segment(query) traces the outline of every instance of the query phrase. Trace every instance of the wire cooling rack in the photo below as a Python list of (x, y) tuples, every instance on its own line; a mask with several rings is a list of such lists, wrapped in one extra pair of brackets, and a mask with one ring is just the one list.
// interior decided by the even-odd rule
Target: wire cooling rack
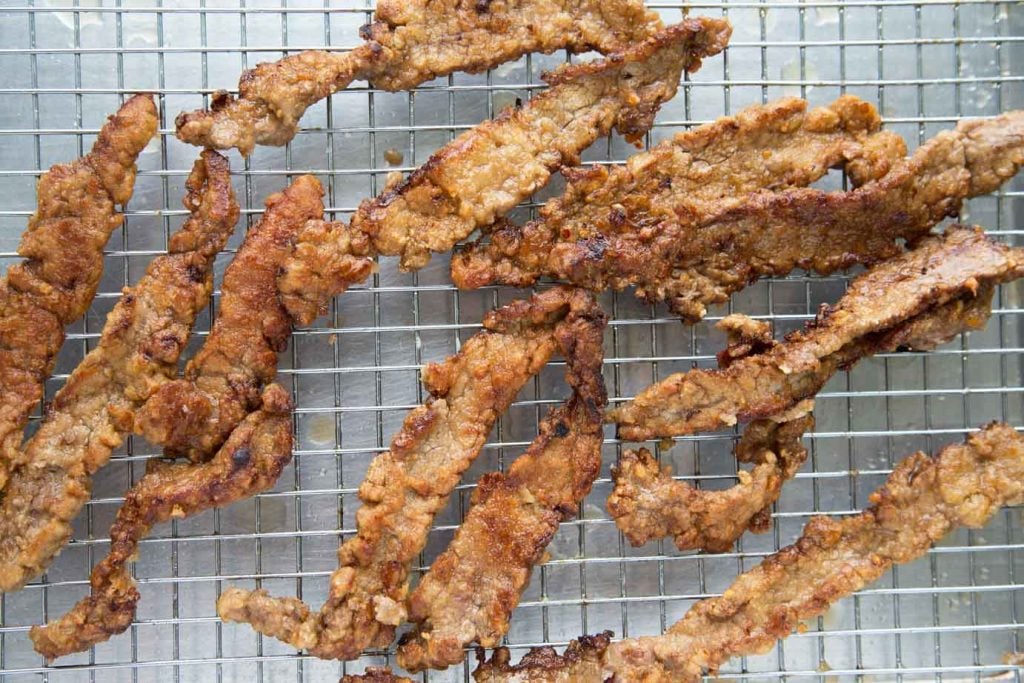
[[(446, 258), (439, 257), (417, 275), (400, 274), (389, 258), (369, 285), (343, 295), (316, 327), (298, 331), (282, 360), (281, 379), (297, 398), (297, 455), (273, 491), (221, 511), (161, 526), (143, 543), (135, 570), (143, 596), (136, 624), (123, 635), (50, 668), (30, 649), (27, 628), (62, 613), (87, 591), (88, 571), (107, 549), (106, 533), (127, 485), (139, 477), (155, 448), (132, 438), (97, 477), (93, 499), (78, 521), (73, 539), (42, 580), (0, 600), (0, 676), (5, 680), (267, 680), (328, 681), (392, 659), (383, 651), (345, 665), (304, 657), (242, 625), (222, 625), (215, 616), (215, 598), (225, 586), (260, 584), (278, 595), (298, 595), (319, 607), (340, 538), (353, 534), (357, 488), (372, 456), (386, 447), (408, 409), (423, 400), (417, 374), (422, 363), (443, 358), (477, 330), (483, 312), (520, 294), (503, 288), (461, 294), (449, 284)], [(125, 226), (110, 243), (101, 293), (83, 323), (74, 327), (46, 393), (51, 396), (94, 341), (122, 286), (134, 281), (182, 220), (183, 180), (197, 152), (172, 136), (175, 113), (201, 106), (212, 89), (233, 87), (242, 69), (305, 47), (351, 48), (372, 10), (370, 3), (300, 0), (0, 0), (0, 254), (9, 262), (34, 203), (33, 185), (41, 169), (84, 153), (107, 114), (132, 91), (159, 92), (162, 135), (145, 153)], [(669, 542), (629, 548), (607, 517), (608, 469), (620, 446), (607, 431), (605, 468), (578, 521), (563, 524), (513, 620), (508, 642), (516, 651), (610, 628), (618, 635), (658, 634), (700, 598), (720, 592), (736, 574), (795, 538), (811, 513), (852, 514), (904, 454), (961, 439), (966, 430), (994, 419), (1024, 425), (1021, 352), (1024, 345), (1023, 287), (1003, 287), (988, 326), (930, 354), (879, 355), (836, 377), (819, 396), (809, 464), (782, 492), (770, 534), (744, 537), (734, 552), (717, 555), (681, 554)], [(736, 27), (731, 48), (694, 75), (661, 113), (647, 144), (753, 103), (796, 94), (821, 105), (848, 91), (873, 102), (912, 147), (958, 120), (1024, 106), (1024, 9), (1016, 2), (945, 1), (823, 2), (697, 2), (693, 12), (728, 16)], [(1019, 676), (1002, 663), (1005, 653), (1020, 652), (1024, 597), (1024, 535), (1019, 508), (998, 515), (984, 530), (956, 533), (922, 560), (895, 570), (768, 654), (730, 662), (723, 675), (760, 680), (782, 677), (973, 680)], [(412, 169), (455, 135), (541, 87), (539, 73), (566, 59), (532, 56), (480, 76), (454, 75), (401, 95), (354, 87), (311, 109), (289, 148), (259, 148), (247, 162), (232, 155), (234, 179), (245, 214), (232, 248), (262, 211), (262, 200), (298, 173), (314, 172), (324, 183), (332, 215), (342, 217), (381, 188), (387, 171)], [(778, 335), (801, 325), (843, 291), (845, 279), (793, 277), (756, 283), (692, 328), (625, 293), (602, 298), (613, 319), (607, 337), (605, 369), (612, 400), (622, 401), (653, 380), (692, 365), (710, 365), (724, 341), (712, 323), (733, 310), (771, 320)], [(479, 474), (510, 462), (534, 436), (539, 416), (567, 393), (555, 362), (519, 397), (437, 524), (418, 568), (423, 569), (450, 540)], [(714, 488), (734, 483), (733, 432), (684, 438), (659, 455), (686, 478)], [(964, 216), (1012, 242), (1022, 242), (1018, 219), (1024, 186), (1018, 179), (998, 194), (972, 201)], [(585, 154), (587, 164), (623, 160), (631, 148), (612, 138)], [(469, 667), (429, 674), (429, 681), (465, 680)], [(667, 20), (679, 18), (679, 4), (657, 3)], [(202, 339), (214, 313), (205, 313), (194, 346)], [(844, 180), (836, 174), (820, 184), (838, 188)], [(231, 256), (218, 260), (218, 277)]]

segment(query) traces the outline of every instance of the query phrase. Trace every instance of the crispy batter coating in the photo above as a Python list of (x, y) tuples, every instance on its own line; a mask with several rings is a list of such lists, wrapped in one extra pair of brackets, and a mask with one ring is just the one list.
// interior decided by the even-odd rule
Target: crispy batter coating
[(417, 171), (376, 198), (360, 205), (351, 225), (370, 235), (376, 250), (383, 255), (399, 255), (404, 269), (421, 268), (429, 259), (430, 252), (444, 252), (479, 227), (489, 225), (547, 183), (553, 171), (563, 165), (576, 163), (578, 154), (614, 128), (629, 138), (637, 138), (648, 130), (660, 105), (675, 95), (682, 72), (698, 69), (702, 58), (723, 50), (732, 29), (724, 19), (687, 19), (626, 50), (594, 62), (564, 66), (545, 77), (550, 87), (519, 108), (511, 109), (465, 133), (437, 152)]
[(467, 341), (456, 356), (424, 368), (423, 379), (432, 399), (409, 414), (387, 453), (376, 456), (358, 493), (364, 504), (357, 514), (358, 535), (339, 548), (339, 568), (331, 578), (329, 598), (318, 615), (297, 598), (272, 598), (264, 591), (226, 590), (218, 602), (218, 612), (223, 620), (250, 623), (255, 629), (325, 659), (353, 659), (366, 647), (390, 643), (396, 626), (405, 619), (405, 603), (411, 562), (424, 547), (434, 515), (443, 508), (462, 474), (476, 457), (497, 417), (506, 410), (524, 383), (546, 364), (556, 349), (556, 330), (582, 315), (591, 316), (597, 305), (589, 293), (558, 287), (491, 312), (484, 320), (484, 330)]
[(411, 679), (404, 677), (394, 675), (389, 667), (368, 667), (364, 674), (356, 675), (344, 675), (338, 683), (414, 683)]
[(263, 63), (241, 75), (237, 100), (224, 91), (215, 92), (211, 110), (182, 113), (177, 118), (177, 136), (185, 142), (221, 149), (236, 147), (247, 156), (256, 144), (283, 146), (295, 136), (300, 118), (311, 105), (347, 87), (354, 80), (369, 80), (376, 87), (392, 91), (408, 90), (434, 78), (459, 71), (478, 73), (533, 52), (550, 53), (563, 48), (576, 53), (595, 49), (605, 53), (618, 51), (653, 34), (662, 25), (655, 12), (647, 10), (641, 0), (382, 0), (377, 3), (375, 22), (360, 30), (366, 42), (346, 54), (309, 50), (273, 63)]
[(109, 460), (110, 454), (132, 427), (134, 413), (161, 383), (173, 376), (197, 314), (210, 300), (214, 257), (230, 237), (239, 213), (230, 182), (228, 161), (215, 152), (205, 151), (188, 178), (185, 205), (193, 215), (170, 241), (169, 254), (154, 259), (135, 287), (126, 290), (107, 320), (98, 346), (85, 357), (56, 396), (43, 424), (19, 454), (0, 503), (0, 590), (13, 591), (42, 571), (70, 537), (72, 520), (89, 497), (92, 475)]
[(346, 291), (349, 287), (365, 280), (375, 268), (372, 246), (367, 235), (343, 222), (309, 221), (300, 233), (292, 256), (287, 259), (277, 284), (283, 302), (289, 313), (298, 324), (309, 325), (318, 317), (326, 312), (331, 298)]
[(603, 358), (602, 341), (607, 318), (596, 306), (589, 315), (581, 315), (555, 332), (560, 351), (567, 361), (567, 381), (574, 391), (567, 403), (549, 412), (528, 450), (513, 462), (507, 473), (492, 473), (482, 476), (474, 493), (472, 507), (446, 550), (437, 558), (408, 600), (409, 620), (417, 624), (417, 630), (403, 636), (397, 655), (397, 662), (408, 671), (447, 667), (464, 660), (464, 647), (475, 642), (488, 647), (496, 646), (507, 632), (511, 615), (528, 583), (533, 567), (540, 561), (560, 522), (576, 516), (577, 505), (588, 493), (601, 468), (602, 414), (607, 398), (601, 371)]
[[(625, 167), (585, 175), (566, 197), (546, 206), (543, 218), (524, 227), (504, 224), (492, 234), (489, 246), (478, 245), (455, 260), (453, 278), (462, 287), (497, 282), (525, 287), (543, 275), (598, 291), (636, 286), (638, 296), (651, 301), (668, 301), (673, 311), (691, 320), (702, 317), (708, 304), (719, 303), (760, 276), (782, 276), (799, 267), (825, 274), (854, 265), (878, 262), (899, 252), (902, 242), (925, 234), (942, 219), (957, 212), (965, 198), (992, 191), (1024, 165), (1024, 110), (978, 121), (966, 122), (933, 138), (907, 159), (896, 162), (889, 173), (850, 192), (826, 192), (809, 188), (767, 189), (720, 201), (690, 200), (685, 186), (676, 192), (676, 175), (667, 176), (668, 187), (652, 194), (649, 184), (658, 178), (657, 166), (643, 163), (658, 158), (647, 155)], [(731, 163), (705, 171), (728, 188), (734, 167)], [(719, 131), (714, 124), (684, 135), (700, 140)], [(885, 167), (891, 155), (875, 151), (870, 157)], [(764, 136), (755, 119), (745, 131)], [(633, 194), (618, 191), (635, 185), (644, 191)], [(880, 146), (892, 154), (900, 148), (894, 143)], [(752, 155), (761, 155), (763, 147), (752, 145)], [(766, 136), (768, 147), (779, 134)]]
[(701, 549), (711, 552), (726, 552), (747, 529), (760, 534), (768, 530), (771, 505), (778, 499), (783, 484), (794, 476), (806, 459), (807, 451), (801, 441), (803, 434), (813, 427), (813, 419), (808, 413), (782, 423), (769, 419), (752, 421), (746, 428), (736, 448), (738, 461), (755, 463), (752, 471), (740, 471), (738, 484), (726, 490), (701, 490), (673, 479), (669, 466), (662, 468), (647, 449), (625, 451), (612, 471), (614, 488), (608, 500), (608, 509), (617, 526), (634, 547), (665, 537), (672, 537), (679, 550)]
[[(402, 270), (416, 270), (428, 263), (431, 253), (447, 252), (476, 229), (491, 224), (547, 183), (554, 171), (562, 165), (576, 163), (580, 152), (614, 129), (633, 139), (647, 132), (660, 105), (675, 95), (682, 72), (699, 69), (701, 59), (723, 50), (732, 30), (725, 20), (701, 18), (681, 22), (624, 51), (595, 62), (565, 66), (545, 76), (550, 87), (520, 107), (510, 109), (468, 131), (435, 153), (426, 163), (403, 180), (392, 183), (380, 196), (362, 203), (351, 221), (351, 229), (369, 235), (374, 253), (399, 256)], [(307, 324), (324, 312), (330, 299), (352, 284), (343, 271), (340, 278), (328, 266), (349, 254), (347, 233), (316, 225), (300, 236), (296, 256), (290, 260), (280, 282), (291, 314), (300, 324)]]
[[(898, 464), (884, 486), (871, 495), (871, 506), (859, 515), (837, 520), (822, 516), (811, 518), (797, 542), (769, 557), (757, 567), (739, 576), (722, 596), (701, 601), (662, 636), (634, 638), (607, 645), (607, 640), (576, 644), (573, 658), (563, 661), (551, 652), (541, 667), (526, 658), (517, 666), (508, 666), (508, 651), (498, 651), (490, 662), (483, 662), (475, 674), (476, 681), (623, 681), (676, 682), (699, 681), (706, 670), (712, 674), (731, 657), (766, 653), (802, 622), (821, 615), (835, 602), (878, 579), (895, 564), (906, 563), (924, 555), (933, 544), (958, 527), (980, 528), (1003, 506), (1024, 503), (1024, 437), (1006, 424), (991, 424), (968, 438), (966, 443), (950, 445), (933, 458), (919, 451)], [(583, 673), (576, 663), (582, 659), (595, 662)], [(575, 670), (582, 674), (572, 678), (564, 677)]]
[(673, 375), (641, 392), (631, 401), (610, 412), (609, 419), (618, 423), (620, 436), (630, 441), (697, 432), (734, 424), (738, 420), (772, 416), (817, 393), (834, 372), (878, 351), (910, 346), (927, 350), (965, 330), (984, 325), (994, 285), (1024, 276), (1024, 249), (1013, 249), (989, 240), (980, 229), (953, 227), (942, 236), (926, 237), (912, 250), (879, 265), (853, 280), (845, 296), (834, 307), (824, 307), (813, 324), (769, 351), (736, 361), (723, 370), (694, 370)]
[[(286, 190), (267, 197), (264, 216), (251, 230), (225, 272), (217, 318), (207, 340), (187, 366), (182, 379), (167, 383), (159, 388), (136, 416), (135, 430), (153, 443), (164, 445), (167, 456), (184, 456), (198, 463), (211, 457), (243, 418), (259, 406), (261, 392), (276, 376), (278, 354), (286, 348), (291, 334), (292, 320), (279, 300), (276, 281), (279, 269), (290, 254), (297, 234), (307, 221), (323, 218), (322, 187), (314, 176), (299, 176)], [(364, 258), (363, 273), (368, 274), (372, 262)]]
[[(155, 443), (163, 443), (169, 455), (186, 455), (195, 462), (193, 466), (152, 464), (149, 472), (129, 490), (111, 533), (112, 543), (110, 554), (92, 571), (92, 594), (54, 623), (32, 633), (38, 651), (51, 658), (82, 650), (123, 631), (132, 621), (139, 596), (127, 570), (127, 562), (152, 525), (173, 516), (182, 517), (248, 497), (271, 486), (291, 456), (290, 421), (273, 416), (287, 416), (291, 404), (283, 388), (270, 384), (276, 376), (277, 353), (284, 349), (291, 334), (291, 319), (280, 303), (276, 289), (277, 272), (284, 258), (290, 254), (296, 233), (306, 221), (322, 217), (322, 187), (313, 176), (300, 176), (287, 189), (266, 199), (267, 210), (259, 223), (251, 229), (225, 273), (218, 318), (210, 335), (185, 370), (185, 378), (162, 384), (136, 415), (135, 428)], [(254, 454), (250, 461), (238, 455), (243, 451)], [(256, 429), (259, 444), (249, 444)]]
[(789, 97), (768, 104), (751, 106), (736, 114), (683, 133), (629, 159), (623, 166), (562, 170), (568, 181), (567, 192), (541, 208), (541, 218), (520, 227), (505, 220), (490, 230), (490, 242), (482, 239), (452, 259), (452, 277), (458, 286), (471, 289), (494, 283), (530, 286), (558, 260), (548, 252), (599, 235), (613, 235), (624, 230), (655, 230), (659, 222), (689, 220), (691, 216), (721, 211), (721, 207), (739, 204), (750, 194), (761, 190), (779, 191), (806, 186), (821, 178), (830, 168), (842, 164), (858, 185), (884, 175), (907, 152), (900, 136), (880, 131), (881, 119), (873, 106), (853, 96), (843, 96), (827, 107), (807, 109), (807, 101)]
[(495, 650), (490, 660), (486, 660), (482, 647), (477, 650), (479, 665), (473, 675), (477, 683), (502, 683), (506, 682), (525, 683), (541, 682), (560, 683), (592, 682), (602, 681), (602, 658), (614, 635), (610, 630), (594, 636), (583, 636), (577, 640), (572, 640), (560, 656), (551, 646), (532, 648), (517, 665), (511, 665), (511, 656), (508, 648), (502, 647)]
[(0, 408), (0, 489), (4, 488), (13, 461), (17, 459), (29, 414), (43, 398), (43, 384), (52, 372), (57, 353), (64, 342), (64, 327), (82, 317), (93, 300), (103, 271), (103, 250), (113, 230), (124, 220), (114, 205), (127, 203), (133, 191), (136, 171), (135, 161), (157, 130), (157, 112), (151, 95), (137, 95), (128, 100), (104, 125), (89, 155), (68, 164), (56, 165), (41, 177), (37, 186), (38, 205), (17, 252), (26, 260), (11, 266), (0, 282), (0, 389), (4, 398)]
[(93, 570), (90, 581), (91, 595), (82, 599), (65, 615), (43, 626), (32, 626), (30, 634), (35, 650), (49, 660), (86, 649), (126, 630), (132, 622), (140, 595), (128, 568), (128, 563), (136, 554), (139, 542), (156, 524), (193, 515), (211, 508), (225, 506), (271, 487), (292, 457), (292, 438), (291, 401), (284, 389), (273, 383), (263, 392), (261, 408), (250, 413), (231, 434), (213, 458), (201, 464), (150, 460), (145, 477), (128, 492), (111, 530), (111, 551)]

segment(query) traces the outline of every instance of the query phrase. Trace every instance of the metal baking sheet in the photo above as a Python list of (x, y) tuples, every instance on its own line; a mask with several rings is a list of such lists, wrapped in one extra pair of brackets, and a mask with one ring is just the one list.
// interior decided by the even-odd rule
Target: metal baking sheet
[[(106, 534), (126, 486), (140, 476), (155, 448), (133, 438), (102, 472), (72, 541), (42, 580), (0, 600), (0, 677), (5, 681), (285, 681), (329, 681), (393, 659), (382, 650), (345, 665), (308, 658), (241, 625), (222, 625), (215, 616), (215, 597), (226, 585), (259, 586), (320, 605), (339, 541), (353, 533), (356, 489), (372, 456), (386, 447), (408, 408), (424, 399), (417, 373), (423, 363), (444, 358), (476, 331), (485, 310), (522, 294), (506, 288), (460, 293), (449, 284), (446, 258), (436, 258), (419, 274), (401, 274), (388, 258), (369, 284), (344, 295), (315, 327), (298, 331), (282, 361), (281, 378), (297, 398), (297, 455), (273, 491), (221, 511), (161, 526), (143, 544), (135, 570), (143, 596), (136, 623), (122, 636), (49, 667), (31, 650), (27, 628), (60, 614), (86, 592), (89, 569), (107, 549)], [(41, 170), (86, 151), (105, 116), (133, 91), (159, 92), (162, 136), (146, 150), (126, 223), (109, 245), (101, 293), (84, 321), (74, 327), (46, 393), (51, 396), (94, 341), (122, 286), (134, 281), (182, 219), (183, 182), (197, 151), (173, 138), (175, 113), (200, 106), (213, 88), (233, 88), (242, 69), (302, 48), (348, 49), (371, 14), (372, 3), (326, 0), (0, 0), (0, 256), (9, 263), (34, 202), (33, 184)], [(609, 471), (620, 446), (607, 431), (605, 469), (579, 520), (563, 524), (515, 615), (508, 640), (517, 655), (532, 644), (562, 645), (575, 636), (611, 628), (619, 636), (659, 633), (698, 599), (721, 591), (736, 574), (796, 537), (811, 513), (855, 513), (897, 460), (915, 449), (933, 449), (992, 419), (1024, 425), (1021, 358), (1024, 341), (1023, 287), (1002, 287), (989, 326), (929, 354), (880, 355), (836, 376), (818, 398), (810, 461), (780, 497), (770, 534), (744, 537), (735, 552), (718, 555), (679, 554), (669, 542), (633, 549), (621, 539), (604, 508)], [(721, 1), (690, 4), (691, 12), (729, 16), (736, 30), (726, 56), (709, 59), (662, 111), (647, 144), (750, 104), (794, 94), (821, 105), (848, 91), (877, 104), (888, 124), (913, 146), (960, 119), (1024, 107), (1024, 9), (1018, 1)], [(731, 661), (723, 675), (750, 680), (976, 680), (1017, 675), (1001, 663), (1005, 653), (1019, 652), (1024, 606), (1024, 536), (1020, 509), (1001, 512), (984, 530), (955, 533), (924, 559), (896, 570), (764, 656)], [(261, 213), (263, 199), (298, 173), (314, 173), (324, 182), (331, 213), (340, 218), (381, 188), (387, 171), (412, 169), (455, 135), (541, 87), (538, 75), (567, 57), (528, 57), (480, 76), (454, 75), (397, 95), (356, 86), (314, 107), (303, 120), (304, 129), (287, 149), (258, 148), (247, 162), (232, 154), (234, 179), (245, 213), (232, 247)], [(625, 293), (601, 299), (614, 318), (607, 335), (605, 370), (612, 399), (619, 402), (670, 371), (710, 364), (725, 340), (712, 326), (725, 313), (740, 312), (771, 320), (777, 334), (796, 328), (843, 291), (845, 279), (796, 276), (757, 283), (692, 328)], [(524, 390), (433, 530), (420, 570), (448, 543), (478, 475), (510, 462), (534, 436), (539, 415), (567, 393), (556, 362)], [(688, 479), (719, 488), (734, 482), (733, 432), (682, 439), (659, 455)], [(995, 195), (971, 201), (963, 215), (1010, 242), (1022, 243), (1020, 178)], [(620, 138), (600, 142), (584, 155), (587, 164), (623, 160), (632, 150)], [(423, 676), (430, 681), (465, 681), (468, 667)], [(679, 3), (657, 2), (667, 20), (680, 17)], [(840, 188), (843, 178), (833, 174), (820, 185)], [(199, 343), (215, 309), (201, 318)]]

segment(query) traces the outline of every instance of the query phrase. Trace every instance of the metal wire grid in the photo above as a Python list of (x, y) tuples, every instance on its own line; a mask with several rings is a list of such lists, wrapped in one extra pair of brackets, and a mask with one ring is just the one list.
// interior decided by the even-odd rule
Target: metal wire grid
[[(101, 473), (73, 540), (42, 581), (0, 599), (0, 675), (5, 680), (252, 680), (326, 680), (391, 660), (384, 651), (343, 666), (304, 657), (241, 626), (221, 626), (214, 614), (215, 595), (225, 586), (260, 584), (278, 594), (298, 594), (317, 606), (324, 597), (339, 538), (354, 532), (355, 491), (371, 457), (385, 448), (407, 409), (423, 400), (417, 369), (456, 350), (489, 307), (523, 294), (503, 288), (460, 294), (447, 280), (447, 258), (437, 258), (423, 272), (404, 276), (386, 259), (370, 284), (338, 299), (325, 323), (297, 332), (280, 374), (297, 399), (297, 457), (273, 491), (225, 510), (161, 527), (144, 543), (135, 569), (144, 597), (131, 632), (49, 669), (30, 649), (27, 628), (61, 613), (87, 591), (88, 570), (107, 549), (106, 532), (125, 489), (156, 450), (132, 439)], [(47, 392), (50, 397), (94, 341), (122, 286), (134, 281), (182, 220), (182, 184), (196, 152), (173, 139), (175, 112), (202, 104), (210, 90), (234, 85), (241, 69), (305, 47), (351, 47), (372, 8), (363, 2), (211, 0), (38, 0), (28, 5), (5, 0), (0, 5), (0, 254), (9, 262), (34, 203), (33, 184), (41, 169), (85, 152), (103, 119), (128, 92), (159, 92), (162, 121), (160, 140), (146, 152), (125, 227), (110, 244), (102, 290), (87, 318), (73, 329)], [(1020, 285), (1003, 287), (988, 327), (931, 354), (881, 355), (834, 379), (818, 399), (810, 463), (782, 493), (771, 534), (744, 537), (735, 552), (718, 555), (681, 554), (667, 542), (634, 549), (623, 543), (603, 508), (610, 484), (606, 469), (578, 520), (563, 525), (515, 616), (508, 641), (517, 650), (608, 628), (623, 636), (661, 632), (695, 601), (722, 590), (735, 575), (794, 538), (812, 513), (853, 514), (900, 457), (918, 448), (932, 449), (993, 418), (1024, 425), (1021, 358), (1024, 333)], [(692, 3), (694, 12), (728, 15), (736, 29), (728, 54), (709, 60), (663, 111), (648, 143), (751, 104), (794, 93), (821, 105), (848, 91), (878, 104), (889, 125), (915, 144), (962, 118), (1024, 106), (1024, 12), (1016, 2), (725, 2)], [(1003, 675), (1002, 654), (1020, 651), (1024, 545), (1019, 510), (1008, 510), (980, 532), (959, 532), (918, 563), (901, 567), (767, 655), (732, 662), (724, 675), (760, 680), (788, 677), (961, 680)], [(482, 76), (455, 75), (405, 95), (354, 87), (308, 112), (300, 135), (285, 149), (259, 149), (249, 160), (231, 159), (247, 225), (258, 219), (264, 198), (298, 173), (313, 172), (324, 181), (332, 214), (343, 218), (393, 170), (409, 170), (460, 132), (540, 87), (539, 73), (565, 58), (534, 56)], [(607, 340), (606, 374), (613, 400), (624, 400), (651, 381), (695, 364), (708, 366), (723, 342), (712, 323), (732, 310), (770, 319), (778, 335), (803, 324), (821, 303), (840, 296), (845, 279), (793, 277), (757, 283), (692, 328), (623, 294), (603, 298), (613, 318)], [(450, 539), (478, 475), (511, 461), (533, 437), (539, 416), (566, 394), (556, 362), (522, 393), (439, 521), (421, 562), (423, 570)], [(689, 481), (720, 488), (734, 483), (733, 432), (684, 438), (659, 455)], [(1014, 219), (1024, 194), (1019, 180), (995, 196), (972, 201), (966, 216), (1011, 241), (1022, 240)], [(587, 164), (623, 160), (631, 149), (615, 138), (586, 153)], [(469, 667), (428, 675), (429, 680), (465, 680)], [(605, 463), (612, 462), (620, 446), (608, 431)], [(651, 3), (671, 19), (679, 17), (677, 3)], [(199, 325), (198, 346), (216, 308)], [(840, 187), (838, 175), (821, 184)]]

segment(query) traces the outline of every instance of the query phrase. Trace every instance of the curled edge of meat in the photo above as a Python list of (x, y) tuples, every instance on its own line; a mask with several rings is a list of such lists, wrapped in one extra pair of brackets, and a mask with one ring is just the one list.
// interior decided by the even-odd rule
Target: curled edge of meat
[[(507, 5), (467, 0), (439, 2), (434, 0), (382, 1), (377, 5), (375, 21), (359, 31), (366, 42), (343, 54), (311, 49), (244, 72), (239, 81), (237, 99), (222, 89), (214, 93), (209, 111), (181, 112), (176, 119), (176, 136), (184, 142), (222, 149), (236, 147), (247, 156), (257, 144), (283, 146), (295, 136), (301, 116), (311, 105), (347, 87), (354, 79), (369, 79), (375, 86), (393, 91), (408, 90), (436, 77), (459, 71), (480, 72), (532, 52), (551, 53), (561, 48), (580, 53), (594, 48), (612, 52), (646, 36), (661, 26), (657, 14), (646, 9), (640, 0), (617, 0), (590, 3), (564, 2), (523, 0), (508, 12)], [(559, 4), (569, 5), (568, 10), (551, 13)]]
[(561, 523), (576, 516), (578, 503), (587, 496), (601, 469), (602, 415), (607, 396), (602, 374), (603, 334), (608, 318), (600, 308), (593, 306), (555, 330), (559, 349), (567, 363), (566, 380), (573, 393), (563, 405), (551, 410), (540, 424), (538, 436), (505, 473), (493, 472), (481, 477), (472, 497), (472, 506), (447, 549), (432, 562), (431, 567), (407, 600), (408, 618), (417, 625), (415, 630), (402, 636), (396, 660), (406, 671), (415, 672), (428, 668), (445, 668), (463, 661), (466, 647), (474, 642), (494, 647), (508, 631), (509, 621), (532, 574)]
[(1024, 503), (1024, 437), (1009, 425), (994, 423), (969, 436), (966, 442), (947, 446), (934, 457), (918, 452), (903, 460), (870, 499), (871, 506), (859, 515), (837, 519), (817, 515), (808, 522), (800, 538), (736, 579), (722, 596), (700, 601), (662, 635), (627, 639), (611, 644), (610, 634), (573, 641), (562, 656), (549, 647), (531, 651), (515, 666), (506, 647), (497, 649), (488, 661), (480, 651), (480, 664), (473, 675), (478, 683), (563, 681), (600, 682), (606, 681), (695, 682), (733, 657), (767, 653), (779, 640), (788, 637), (801, 622), (825, 613), (836, 601), (859, 590), (879, 578), (895, 564), (907, 563), (924, 555), (934, 543), (958, 527), (981, 528), (1001, 507)]
[(0, 388), (4, 400), (0, 410), (0, 490), (5, 486), (10, 467), (21, 444), (29, 413), (42, 401), (45, 381), (49, 377), (65, 337), (64, 327), (83, 316), (94, 297), (103, 271), (103, 249), (112, 233), (124, 220), (115, 208), (128, 202), (134, 189), (137, 158), (155, 134), (159, 123), (153, 96), (140, 94), (130, 98), (105, 122), (89, 154), (77, 160), (52, 166), (37, 182), (37, 209), (29, 220), (17, 252), (26, 260), (11, 266), (0, 282)]
[(131, 489), (120, 509), (110, 532), (111, 548), (106, 558), (93, 569), (90, 579), (90, 593), (63, 616), (43, 626), (33, 626), (29, 634), (35, 650), (49, 660), (86, 649), (126, 630), (132, 623), (140, 595), (128, 567), (138, 551), (139, 542), (156, 524), (195, 515), (208, 509), (222, 507), (269, 489), (292, 458), (292, 403), (286, 391), (278, 385), (272, 383), (263, 392), (259, 409), (248, 415), (235, 429), (213, 458), (204, 463), (150, 461), (144, 478)]
[(769, 529), (771, 505), (777, 500), (786, 481), (793, 478), (806, 459), (807, 451), (800, 438), (813, 427), (813, 417), (808, 413), (812, 405), (802, 405), (792, 414), (773, 419), (756, 420), (747, 425), (736, 448), (737, 460), (755, 464), (751, 471), (739, 470), (737, 484), (725, 490), (703, 490), (673, 479), (670, 466), (661, 467), (647, 449), (625, 451), (612, 471), (613, 489), (606, 506), (618, 528), (635, 547), (665, 537), (672, 537), (679, 550), (728, 551), (745, 531), (764, 533)]
[[(240, 421), (259, 406), (261, 391), (275, 379), (279, 353), (285, 350), (291, 336), (292, 320), (280, 301), (276, 280), (282, 264), (291, 253), (296, 236), (307, 222), (323, 216), (323, 188), (314, 176), (298, 176), (285, 190), (268, 196), (262, 217), (250, 230), (225, 271), (217, 317), (208, 338), (186, 367), (182, 378), (164, 384), (150, 397), (135, 418), (134, 430), (152, 443), (164, 446), (165, 456), (186, 457), (195, 462), (204, 461), (213, 455)], [(368, 260), (363, 259), (363, 273), (369, 273)]]
[(365, 647), (388, 644), (404, 617), (411, 563), (425, 545), (434, 515), (443, 508), (463, 473), (480, 451), (495, 420), (507, 409), (524, 383), (545, 366), (556, 348), (555, 328), (566, 320), (591, 310), (597, 304), (590, 293), (561, 286), (493, 310), (484, 317), (484, 330), (465, 342), (457, 354), (423, 369), (423, 381), (432, 398), (408, 414), (389, 451), (379, 454), (372, 462), (359, 492), (363, 504), (357, 513), (358, 533), (339, 548), (339, 567), (331, 577), (329, 596), (318, 613), (297, 598), (274, 598), (264, 590), (227, 589), (218, 600), (218, 613), (223, 621), (248, 623), (255, 629), (325, 659), (354, 659)]
[(36, 434), (26, 443), (0, 499), (0, 592), (15, 591), (47, 567), (71, 536), (71, 523), (90, 496), (92, 476), (104, 465), (129, 431), (136, 411), (159, 385), (173, 377), (198, 312), (210, 302), (214, 258), (232, 234), (239, 212), (230, 181), (228, 160), (212, 150), (203, 150), (186, 183), (188, 192), (183, 202), (191, 215), (179, 231), (171, 237), (168, 254), (155, 258), (135, 285), (126, 289), (107, 318), (98, 345), (86, 355), (57, 394)]

